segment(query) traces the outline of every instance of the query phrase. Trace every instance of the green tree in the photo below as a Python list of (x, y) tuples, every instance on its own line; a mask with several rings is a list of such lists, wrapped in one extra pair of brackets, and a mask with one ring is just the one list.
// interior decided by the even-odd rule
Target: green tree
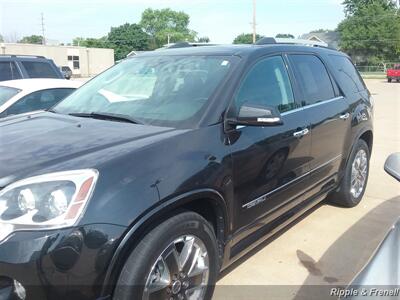
[(390, 60), (397, 60), (400, 54), (400, 16), (396, 8), (390, 0), (352, 0), (348, 0), (344, 2), (345, 7), (346, 19), (339, 24), (338, 29), (341, 38), (340, 43), (341, 49), (346, 52), (359, 62), (371, 62)]
[(33, 35), (29, 36), (26, 36), (19, 40), (18, 43), (35, 44), (43, 44), (43, 37), (38, 35)]
[[(233, 44), (252, 44), (253, 42), (253, 34), (249, 33), (245, 34), (246, 33), (243, 33), (239, 35), (234, 39)], [(262, 38), (263, 36), (256, 34), (256, 41)]]
[(396, 6), (394, 1), (388, 0), (344, 0), (343, 4), (345, 7), (344, 11), (345, 11), (346, 16), (350, 16), (356, 14), (359, 10), (371, 5), (371, 4), (375, 4), (381, 7), (385, 10), (390, 10), (395, 8)]
[(171, 42), (188, 41), (194, 41), (197, 35), (196, 32), (188, 28), (190, 20), (189, 15), (181, 11), (174, 11), (168, 8), (164, 9), (156, 10), (149, 8), (142, 13), (140, 24), (146, 33), (150, 35), (151, 39), (151, 48), (157, 48), (161, 47), (169, 41)]
[(107, 48), (111, 47), (110, 43), (108, 42), (107, 37), (103, 37), (98, 39), (94, 38), (88, 38), (78, 37), (74, 39), (73, 40), (73, 46), (78, 46), (92, 48)]
[(110, 46), (115, 50), (115, 59), (118, 60), (125, 58), (127, 54), (134, 50), (149, 50), (149, 35), (145, 33), (140, 25), (136, 24), (131, 24), (127, 23), (117, 27), (112, 27), (107, 37), (107, 41)]
[(276, 38), (290, 38), (294, 39), (295, 38), (294, 35), (290, 34), (278, 34), (277, 33)]

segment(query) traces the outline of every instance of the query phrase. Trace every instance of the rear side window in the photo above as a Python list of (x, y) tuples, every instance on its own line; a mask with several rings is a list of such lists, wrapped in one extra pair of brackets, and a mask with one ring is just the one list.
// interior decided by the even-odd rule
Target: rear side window
[(303, 95), (303, 105), (309, 105), (334, 98), (335, 94), (330, 77), (324, 65), (320, 59), (313, 55), (290, 55), (289, 57), (292, 64), (295, 76), (301, 88)]
[(346, 89), (355, 93), (361, 91), (365, 90), (365, 86), (358, 72), (352, 63), (347, 57), (343, 56), (334, 55), (330, 55), (332, 62), (333, 67), (337, 70), (338, 74), (338, 78), (337, 78), (340, 82)]
[(264, 59), (256, 64), (250, 72), (246, 76), (240, 87), (235, 99), (235, 106), (238, 111), (242, 105), (246, 103), (264, 106), (269, 106), (277, 108), (281, 112), (288, 111), (296, 107), (289, 78), (285, 65), (281, 56), (277, 56)]
[(21, 63), (24, 67), (27, 73), (30, 78), (59, 78), (58, 74), (56, 72), (49, 63), (42, 62), (38, 62), (37, 62), (26, 61)]
[(20, 79), (21, 77), (21, 75), (18, 70), (14, 62), (0, 62), (0, 81), (11, 80), (16, 79)]
[(54, 106), (74, 91), (74, 89), (68, 88), (61, 88), (57, 89), (51, 89), (39, 91), (30, 94), (22, 98), (11, 106), (6, 110), (6, 115), (11, 115), (24, 113), (32, 111), (41, 110), (45, 110), (50, 108)]

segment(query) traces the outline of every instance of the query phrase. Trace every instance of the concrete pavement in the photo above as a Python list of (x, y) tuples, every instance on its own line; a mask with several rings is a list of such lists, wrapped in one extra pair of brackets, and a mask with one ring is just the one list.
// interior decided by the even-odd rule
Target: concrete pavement
[[(400, 84), (394, 83), (390, 84), (382, 80), (365, 80), (375, 100), (374, 146), (371, 160), (369, 181), (365, 195), (360, 205), (356, 208), (348, 209), (332, 206), (328, 204), (321, 204), (271, 242), (262, 245), (223, 273), (218, 283), (214, 299), (328, 299), (326, 286), (347, 285), (366, 263), (384, 237), (390, 227), (400, 216), (400, 184), (384, 172), (383, 167), (386, 157), (393, 152), (400, 152)], [(323, 287), (320, 295), (316, 286)]]

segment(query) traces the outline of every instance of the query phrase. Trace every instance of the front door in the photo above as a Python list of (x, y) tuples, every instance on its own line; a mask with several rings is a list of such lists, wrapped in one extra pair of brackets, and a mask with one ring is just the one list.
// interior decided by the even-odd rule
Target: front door
[(282, 114), (283, 125), (264, 127), (238, 126), (235, 131), (230, 134), (230, 141), (233, 161), (234, 199), (235, 206), (234, 213), (234, 225), (238, 240), (243, 238), (274, 218), (279, 211), (288, 205), (302, 200), (301, 195), (307, 185), (311, 144), (311, 136), (308, 123), (301, 108), (296, 103), (286, 65), (281, 55), (264, 58), (256, 63), (246, 75), (234, 97), (234, 106), (232, 110), (237, 113), (243, 104), (254, 104), (263, 106), (276, 107)]

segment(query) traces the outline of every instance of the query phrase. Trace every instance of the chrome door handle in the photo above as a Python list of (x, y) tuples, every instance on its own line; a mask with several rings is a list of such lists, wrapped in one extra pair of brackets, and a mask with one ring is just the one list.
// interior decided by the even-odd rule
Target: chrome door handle
[(350, 113), (346, 113), (342, 115), (341, 114), (340, 119), (345, 120), (346, 120), (350, 117)]
[(293, 135), (295, 137), (301, 137), (307, 135), (309, 133), (309, 129), (307, 128), (304, 129), (300, 131), (294, 132)]

